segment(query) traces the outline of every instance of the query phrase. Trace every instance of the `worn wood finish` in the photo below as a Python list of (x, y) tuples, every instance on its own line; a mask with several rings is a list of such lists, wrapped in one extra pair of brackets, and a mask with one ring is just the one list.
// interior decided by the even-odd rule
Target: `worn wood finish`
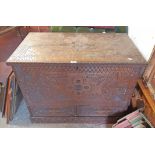
[(140, 81), (139, 79), (138, 83), (141, 90), (145, 98), (145, 99), (151, 108), (151, 110), (152, 108), (155, 113), (155, 101), (151, 96), (151, 95), (149, 91), (144, 85), (141, 79)]
[(151, 122), (154, 127), (155, 127), (155, 101), (151, 95), (150, 91), (149, 90), (144, 84), (142, 80), (139, 80), (138, 82), (138, 86), (139, 86), (141, 93), (142, 91), (142, 95), (141, 99), (142, 98), (144, 102), (144, 113), (147, 117), (150, 122)]
[(155, 69), (155, 46), (152, 51), (152, 53), (149, 60), (148, 64), (146, 68), (143, 76), (145, 84), (146, 83), (150, 83), (150, 82), (152, 79), (154, 75)]
[(12, 72), (12, 68), (9, 66), (7, 66), (5, 62), (0, 62), (0, 83), (3, 83), (5, 85), (7, 81), (7, 79), (11, 73)]
[(99, 123), (104, 124), (111, 124), (117, 121), (117, 120), (121, 118), (122, 117), (115, 117), (117, 116), (113, 117), (115, 116), (110, 117), (104, 116), (106, 117), (101, 116), (103, 117), (92, 117), (94, 116), (88, 117), (79, 117), (75, 116), (77, 117), (72, 116), (68, 117), (62, 117), (56, 116), (58, 117), (52, 116), (54, 117), (31, 117), (31, 121), (37, 123), (50, 123), (48, 122), (53, 123), (86, 123), (90, 124), (88, 123), (94, 124), (92, 123), (97, 124)]
[[(133, 90), (137, 81), (141, 76), (144, 70), (146, 62), (132, 42), (126, 34), (92, 34), (84, 33), (80, 34), (70, 33), (30, 33), (8, 60), (7, 63), (12, 66), (25, 99), (26, 99), (31, 116), (33, 122), (54, 122), (55, 119), (59, 122), (74, 122), (85, 121), (90, 122), (100, 121), (108, 120), (107, 118), (117, 118), (123, 114), (128, 108)], [(85, 119), (89, 117), (89, 121)]]
[(155, 47), (154, 47), (151, 55), (150, 58), (148, 65), (146, 68), (145, 73), (144, 71), (143, 80), (144, 78), (143, 82), (141, 81), (138, 82), (143, 95), (143, 100), (145, 101), (145, 105), (144, 112), (147, 117), (149, 120), (153, 125), (155, 128)]
[(0, 91), (0, 111), (2, 111), (2, 116), (4, 113), (5, 104), (6, 98), (7, 88), (8, 78), (11, 73), (12, 73), (12, 69), (11, 67), (6, 65), (6, 63), (2, 62), (0, 62), (0, 88), (1, 86)]
[(4, 33), (4, 30), (2, 33), (1, 31), (0, 38), (0, 62), (5, 62), (10, 56), (20, 43), (21, 43), (22, 39), (19, 33), (18, 28), (19, 27), (13, 27), (9, 28), (9, 31), (7, 28)]
[(128, 34), (105, 34), (99, 33), (95, 34), (87, 33), (29, 33), (28, 35), (7, 61), (9, 63), (16, 63), (14, 62), (21, 63), (25, 62), (32, 63), (68, 63), (72, 62), (83, 63), (114, 63), (141, 64), (145, 64), (146, 62), (133, 43), (127, 35)]
[(5, 27), (0, 27), (0, 36), (3, 35), (3, 34), (8, 32), (17, 28), (16, 26), (3, 26)]
[(144, 73), (143, 77), (143, 81), (148, 88), (150, 92), (154, 99), (155, 99), (155, 46), (152, 51), (152, 53), (150, 57), (149, 61)]

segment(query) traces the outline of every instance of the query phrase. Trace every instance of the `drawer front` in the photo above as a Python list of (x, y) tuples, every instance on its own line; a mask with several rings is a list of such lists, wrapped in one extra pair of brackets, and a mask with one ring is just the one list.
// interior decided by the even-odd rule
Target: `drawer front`
[(17, 76), (18, 82), (20, 86), (27, 103), (31, 109), (33, 116), (85, 116), (112, 116), (124, 111), (128, 108), (130, 101), (131, 96), (137, 80), (141, 75), (143, 69), (144, 69), (143, 65), (139, 65), (105, 64), (22, 64), (18, 65), (15, 65), (14, 68)]

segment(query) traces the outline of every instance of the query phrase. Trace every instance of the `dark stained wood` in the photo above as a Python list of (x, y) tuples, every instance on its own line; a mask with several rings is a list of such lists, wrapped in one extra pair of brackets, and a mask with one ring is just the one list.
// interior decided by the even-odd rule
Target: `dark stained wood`
[(108, 120), (108, 118), (120, 117), (128, 108), (130, 104), (130, 100), (134, 88), (138, 79), (142, 76), (146, 63), (146, 62), (135, 46), (126, 34), (110, 34), (66, 33), (30, 33), (15, 51), (12, 56), (8, 59), (7, 63), (12, 66), (17, 78), (18, 82), (28, 106), (31, 116), (33, 122), (53, 122), (53, 120), (58, 120), (58, 122), (66, 122), (70, 120), (77, 122), (87, 120), (84, 118), (89, 118), (89, 122), (94, 122), (100, 120)]

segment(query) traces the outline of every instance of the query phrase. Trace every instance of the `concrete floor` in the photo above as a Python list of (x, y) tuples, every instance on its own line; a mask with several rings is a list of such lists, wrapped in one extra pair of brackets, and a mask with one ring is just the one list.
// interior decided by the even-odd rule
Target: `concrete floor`
[[(29, 112), (26, 106), (26, 104), (24, 100), (23, 100), (16, 114), (15, 115), (14, 119), (8, 124), (6, 124), (6, 119), (4, 118), (0, 118), (0, 128), (109, 128), (113, 125), (109, 124), (79, 124), (75, 123), (77, 124), (69, 123), (70, 124), (66, 123), (50, 123), (46, 124), (32, 123), (31, 122), (29, 118)], [(1, 112), (0, 115), (1, 117)]]

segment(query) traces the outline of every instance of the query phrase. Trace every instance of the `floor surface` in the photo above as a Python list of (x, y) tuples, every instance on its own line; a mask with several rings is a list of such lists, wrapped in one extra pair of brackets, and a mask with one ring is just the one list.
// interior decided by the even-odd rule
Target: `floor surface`
[[(75, 123), (77, 124), (69, 123), (51, 123), (45, 124), (35, 123), (31, 123), (30, 119), (29, 118), (29, 112), (26, 105), (25, 101), (23, 100), (16, 114), (15, 115), (14, 119), (8, 124), (6, 124), (6, 119), (4, 118), (0, 118), (0, 128), (109, 128), (113, 125), (109, 124), (81, 124)], [(1, 116), (1, 112), (0, 114)]]

